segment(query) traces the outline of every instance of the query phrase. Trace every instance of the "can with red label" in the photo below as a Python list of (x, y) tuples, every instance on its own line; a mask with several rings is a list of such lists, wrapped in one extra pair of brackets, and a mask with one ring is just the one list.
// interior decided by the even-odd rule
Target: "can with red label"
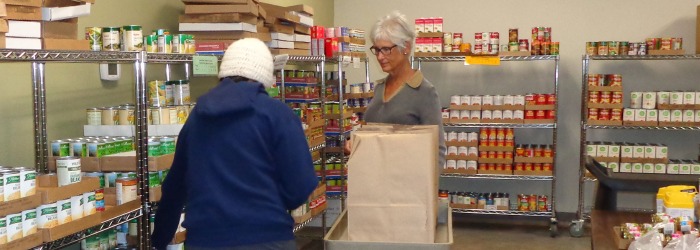
[(611, 109), (611, 111), (610, 120), (617, 121), (621, 121), (622, 119), (622, 109)]
[(596, 91), (589, 91), (588, 100), (589, 103), (600, 103), (600, 92)]
[(488, 151), (479, 151), (479, 158), (488, 158)]
[(599, 86), (599, 81), (598, 83), (599, 75), (597, 74), (589, 74), (587, 78), (588, 86)]
[(481, 170), (486, 170), (487, 168), (487, 164), (485, 163), (479, 163), (478, 165), (478, 169)]
[(611, 77), (612, 78), (610, 84), (609, 82), (609, 86), (622, 86), (622, 76), (619, 74), (612, 74)]
[(497, 146), (501, 147), (506, 146), (505, 143), (507, 141), (500, 139), (496, 141), (496, 146)]
[(547, 157), (549, 158), (553, 157), (553, 151), (550, 145), (546, 145), (543, 150), (543, 157)]
[(487, 170), (495, 170), (496, 168), (496, 164), (490, 163), (488, 164), (487, 165)]
[(513, 157), (513, 152), (511, 151), (508, 151), (504, 152), (504, 158), (507, 159), (512, 159)]
[(475, 39), (475, 44), (480, 44), (482, 39), (484, 39), (482, 34), (484, 34), (480, 32), (476, 32), (474, 37)]
[(535, 113), (535, 119), (546, 119), (546, 114), (545, 110), (537, 110)]
[(500, 151), (499, 151), (495, 153), (495, 158), (499, 159), (503, 159), (504, 157), (504, 152)]
[(538, 105), (543, 105), (547, 104), (547, 94), (536, 94), (535, 97), (535, 104)]
[(529, 196), (524, 194), (519, 194), (518, 197), (518, 211), (528, 211), (529, 209)]
[(541, 48), (541, 42), (538, 40), (534, 40), (531, 44), (531, 55), (542, 55)]
[(533, 166), (533, 171), (542, 171), (543, 167), (541, 166), (544, 164), (540, 163), (534, 163)]
[(523, 171), (524, 169), (524, 163), (520, 162), (516, 162), (518, 163), (515, 163), (515, 169), (513, 170), (519, 171)]
[(474, 48), (474, 49), (473, 53), (476, 54), (482, 54), (484, 52), (483, 49), (483, 45), (481, 44), (475, 43)]
[(556, 119), (556, 111), (554, 110), (547, 110), (546, 113), (546, 119)]
[(613, 94), (609, 91), (602, 91), (600, 92), (599, 103), (611, 103), (612, 95)]
[(525, 163), (524, 166), (524, 171), (533, 171), (534, 167), (533, 168), (533, 163)]
[(598, 119), (601, 120), (610, 120), (611, 116), (611, 110), (609, 109), (600, 109), (598, 115)]
[(529, 47), (529, 43), (528, 39), (519, 39), (518, 46), (519, 51), (528, 51), (530, 46)]
[(548, 211), (547, 207), (547, 196), (545, 195), (539, 195), (537, 199), (537, 211), (542, 212), (546, 212)]
[(533, 212), (536, 211), (537, 211), (537, 195), (531, 194), (533, 195), (529, 195), (528, 198), (529, 209), (528, 210)]
[(543, 163), (542, 166), (542, 170), (545, 171), (552, 171), (552, 164), (550, 163)]
[(589, 108), (588, 113), (588, 119), (591, 120), (599, 120), (599, 115), (598, 117), (599, 109), (595, 108)]
[(536, 94), (535, 94), (530, 93), (525, 95), (525, 105), (535, 105), (536, 103)]
[(535, 111), (533, 110), (526, 110), (525, 112), (524, 119), (535, 119)]
[(610, 103), (617, 104), (618, 104), (622, 103), (623, 93), (623, 92), (618, 91), (614, 91), (613, 93), (612, 91)]
[(487, 156), (486, 158), (492, 159), (496, 158), (496, 152), (494, 151), (489, 151), (487, 152)]
[(496, 168), (495, 170), (502, 171), (506, 170), (505, 169), (505, 164), (498, 164), (497, 163)]
[(556, 102), (556, 95), (554, 94), (546, 94), (546, 104), (549, 105), (554, 105)]

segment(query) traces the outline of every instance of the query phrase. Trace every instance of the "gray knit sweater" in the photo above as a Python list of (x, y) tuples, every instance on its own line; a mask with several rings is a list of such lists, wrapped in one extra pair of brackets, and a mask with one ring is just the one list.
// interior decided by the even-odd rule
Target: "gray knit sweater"
[(440, 173), (445, 163), (445, 158), (446, 148), (443, 134), (444, 130), (441, 117), (441, 108), (437, 92), (433, 84), (424, 78), (421, 71), (417, 71), (412, 78), (397, 90), (393, 97), (384, 100), (385, 84), (386, 78), (378, 81), (375, 86), (375, 92), (374, 97), (368, 106), (365, 116), (366, 121), (372, 123), (383, 123), (409, 125), (439, 125), (439, 162), (438, 169)]

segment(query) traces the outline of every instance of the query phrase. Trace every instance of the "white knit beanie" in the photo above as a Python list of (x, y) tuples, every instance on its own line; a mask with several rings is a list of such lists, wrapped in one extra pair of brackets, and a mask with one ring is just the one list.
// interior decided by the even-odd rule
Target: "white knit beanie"
[(234, 76), (241, 76), (261, 83), (267, 88), (272, 87), (275, 81), (273, 70), (273, 58), (268, 48), (263, 42), (256, 38), (245, 38), (235, 42), (228, 47), (222, 59), (219, 74), (219, 78)]

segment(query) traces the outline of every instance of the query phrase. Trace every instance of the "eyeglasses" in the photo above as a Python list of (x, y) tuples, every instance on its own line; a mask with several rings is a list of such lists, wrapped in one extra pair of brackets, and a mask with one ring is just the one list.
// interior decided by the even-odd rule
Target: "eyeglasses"
[(390, 55), (391, 52), (393, 48), (397, 47), (399, 45), (394, 45), (390, 47), (377, 47), (373, 46), (369, 48), (372, 53), (372, 54), (376, 55), (380, 52), (384, 55)]

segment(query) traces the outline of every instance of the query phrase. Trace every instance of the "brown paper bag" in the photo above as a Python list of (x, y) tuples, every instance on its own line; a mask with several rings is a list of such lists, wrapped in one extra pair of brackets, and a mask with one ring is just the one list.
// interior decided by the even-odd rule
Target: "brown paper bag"
[(348, 234), (351, 241), (429, 243), (434, 243), (437, 212), (438, 177), (436, 164), (437, 150), (438, 127), (434, 125), (424, 126), (387, 125), (367, 125), (353, 133), (353, 151), (348, 162)]

